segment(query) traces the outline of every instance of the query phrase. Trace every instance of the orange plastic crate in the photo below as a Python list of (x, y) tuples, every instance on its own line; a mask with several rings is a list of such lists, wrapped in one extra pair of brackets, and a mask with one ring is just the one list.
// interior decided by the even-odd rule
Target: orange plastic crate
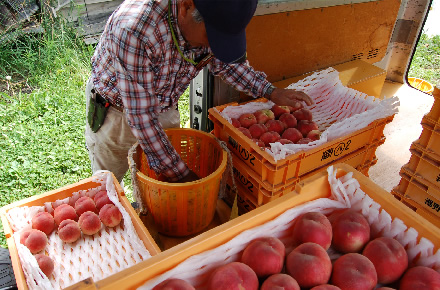
[(440, 160), (440, 123), (435, 122), (433, 119), (429, 118), (425, 115), (422, 120), (421, 124), (423, 129), (421, 134), (419, 138), (413, 142), (415, 145), (423, 148), (424, 152), (432, 156), (435, 160)]
[(391, 193), (393, 194), (393, 196), (403, 204), (414, 211), (422, 217), (424, 218), (430, 222), (434, 225), (438, 227), (440, 227), (440, 218), (433, 214), (429, 211), (422, 207), (417, 203), (414, 201), (410, 199), (408, 199), (401, 195), (401, 194), (402, 193), (396, 192), (394, 188)]
[(405, 169), (415, 173), (413, 174), (419, 176), (440, 188), (440, 161), (436, 159), (434, 155), (427, 153), (424, 148), (421, 147), (416, 144), (412, 144), (410, 149), (411, 157), (408, 163), (404, 165)]
[[(282, 160), (275, 161), (271, 155), (264, 151), (248, 138), (239, 131), (219, 114), (225, 108), (229, 106), (239, 106), (237, 102), (228, 104), (209, 109), (209, 118), (213, 121), (214, 127), (213, 134), (221, 140), (227, 143), (229, 149), (261, 177), (261, 181), (274, 187), (286, 184), (290, 184), (300, 177), (317, 169), (335, 162), (342, 157), (350, 154), (361, 148), (367, 146), (384, 139), (383, 131), (386, 125), (393, 120), (394, 115), (384, 118), (376, 120), (364, 128), (345, 136), (326, 143), (320, 146), (296, 153), (288, 156)], [(259, 99), (258, 101), (266, 101)]]
[[(261, 225), (273, 220), (290, 209), (310, 201), (330, 197), (330, 189), (327, 172), (322, 171), (298, 183), (295, 193), (285, 195), (274, 201), (236, 218), (175, 247), (161, 253), (114, 276), (96, 283), (98, 289), (134, 289), (174, 268), (189, 258), (193, 259), (195, 255), (212, 250), (217, 247), (221, 246), (245, 231)], [(345, 164), (338, 164), (334, 166), (338, 171), (338, 177), (352, 172), (354, 177), (358, 181), (362, 190), (375, 202), (393, 218), (398, 218), (409, 228), (413, 228), (419, 233), (418, 237), (424, 237), (430, 240), (434, 245), (433, 252), (437, 251), (440, 246), (440, 229), (435, 226), (401, 203), (395, 201), (394, 197), (352, 167)], [(187, 276), (191, 276), (190, 268)], [(204, 275), (201, 279), (207, 278)]]
[[(23, 272), (22, 266), (13, 234), (14, 232), (7, 217), (7, 212), (20, 206), (21, 207), (44, 206), (44, 204), (71, 197), (73, 193), (94, 188), (102, 184), (94, 182), (94, 177), (90, 177), (73, 184), (45, 193), (27, 198), (13, 203), (3, 207), (0, 210), (0, 214), (6, 239), (7, 241), (10, 254), (15, 277), (18, 289), (28, 289), (25, 276)], [(119, 200), (122, 205), (126, 210), (129, 215), (138, 236), (152, 257), (153, 256), (159, 253), (160, 249), (144, 225), (126, 197), (122, 188), (112, 173), (113, 180)], [(81, 285), (85, 283), (79, 282), (70, 287), (75, 287), (74, 285)]]
[(393, 190), (394, 192), (407, 200), (411, 201), (419, 207), (423, 208), (427, 211), (436, 216), (440, 219), (440, 188), (434, 185), (422, 177), (414, 174), (415, 173), (406, 167), (402, 167), (400, 174), (402, 178), (398, 185)]
[[(251, 196), (255, 199), (255, 205), (259, 206), (268, 202), (264, 197), (276, 197), (280, 196), (284, 193), (290, 192), (294, 190), (297, 180), (285, 185), (281, 185), (277, 187), (273, 188), (267, 186), (262, 182), (260, 177), (248, 166), (239, 158), (234, 154), (232, 153), (233, 168), (233, 172), (235, 183), (240, 185), (245, 193)], [(232, 185), (231, 177), (228, 177), (228, 184)]]
[[(295, 185), (301, 180), (321, 170), (325, 170), (328, 166), (328, 165), (318, 168), (311, 172), (301, 176), (292, 182), (287, 184), (283, 184), (277, 187), (271, 187), (271, 185), (261, 180), (260, 176), (249, 166), (245, 163), (239, 157), (232, 153), (233, 171), (235, 182), (241, 186), (241, 191), (245, 192), (249, 197), (247, 199), (252, 201), (255, 206), (260, 206), (269, 202), (295, 189)], [(381, 145), (385, 141), (385, 137), (379, 141), (365, 148), (361, 148), (350, 154), (344, 156), (336, 161), (338, 163), (345, 163), (357, 169), (366, 175), (368, 174), (368, 170), (376, 159), (375, 154), (377, 147)], [(229, 176), (227, 183), (232, 187), (232, 181)]]
[(250, 211), (253, 210), (258, 207), (257, 202), (257, 200), (252, 196), (248, 194), (241, 184), (236, 184), (236, 192), (232, 191), (232, 184), (228, 182), (226, 185), (226, 193), (225, 202), (231, 207), (233, 206), (234, 200), (237, 194), (237, 203), (239, 216)]
[(434, 98), (434, 102), (432, 107), (430, 111), (425, 115), (429, 118), (439, 123), (440, 121), (440, 89), (436, 87), (435, 86), (432, 94)]

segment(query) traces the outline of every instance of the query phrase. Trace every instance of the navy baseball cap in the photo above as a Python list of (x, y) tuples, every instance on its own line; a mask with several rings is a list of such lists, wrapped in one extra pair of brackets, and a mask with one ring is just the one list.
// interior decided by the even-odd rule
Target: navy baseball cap
[(246, 34), (245, 30), (247, 26), (254, 14), (257, 6), (257, 0), (193, 0), (196, 8), (200, 13), (204, 20), (205, 26), (210, 47), (215, 57), (226, 63), (237, 63), (246, 60)]

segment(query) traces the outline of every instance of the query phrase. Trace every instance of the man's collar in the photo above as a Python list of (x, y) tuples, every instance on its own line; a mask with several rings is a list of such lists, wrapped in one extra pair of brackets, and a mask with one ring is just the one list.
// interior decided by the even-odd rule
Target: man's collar
[(179, 28), (178, 23), (178, 9), (177, 0), (167, 0), (171, 2), (171, 21), (174, 29), (175, 35), (180, 47), (184, 48), (188, 48), (188, 46)]

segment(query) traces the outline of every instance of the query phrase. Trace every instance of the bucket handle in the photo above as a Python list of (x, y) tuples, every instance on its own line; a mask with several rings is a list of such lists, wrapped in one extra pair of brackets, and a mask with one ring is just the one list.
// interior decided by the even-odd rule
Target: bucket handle
[(145, 214), (147, 210), (146, 206), (144, 205), (143, 200), (141, 197), (137, 179), (137, 169), (136, 164), (134, 160), (133, 155), (137, 153), (137, 148), (139, 144), (137, 141), (130, 149), (128, 153), (128, 158), (129, 168), (131, 176), (133, 189), (133, 196), (139, 207), (140, 213)]
[(222, 148), (224, 150), (227, 152), (227, 159), (228, 157), (226, 168), (224, 172), (220, 183), (219, 194), (220, 197), (224, 197), (226, 194), (225, 187), (226, 189), (226, 181), (228, 177), (228, 175), (230, 175), (232, 182), (232, 186), (231, 191), (234, 195), (234, 201), (232, 207), (230, 216), (230, 220), (234, 219), (234, 218), (238, 217), (238, 192), (237, 188), (233, 174), (233, 165), (232, 156), (230, 151), (227, 146), (226, 142), (222, 141), (217, 138), (215, 138), (216, 140)]

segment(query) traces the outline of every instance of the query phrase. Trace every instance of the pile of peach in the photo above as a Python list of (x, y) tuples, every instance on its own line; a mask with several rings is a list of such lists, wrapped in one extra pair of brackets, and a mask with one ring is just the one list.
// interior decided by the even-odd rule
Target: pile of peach
[(305, 144), (319, 139), (321, 134), (316, 122), (314, 122), (312, 112), (308, 109), (304, 108), (302, 104), (298, 102), (295, 106), (279, 106), (275, 104), (271, 109), (263, 109), (259, 110), (254, 113), (245, 113), (236, 118), (231, 118), (232, 125), (253, 141), (260, 147), (270, 147), (269, 143), (279, 142), (282, 144)]
[[(409, 290), (420, 289), (440, 289), (440, 273), (428, 267), (411, 265), (405, 248), (396, 239), (385, 237), (373, 237), (370, 232), (370, 226), (366, 218), (361, 214), (350, 209), (346, 209), (334, 213), (329, 216), (316, 212), (311, 212), (304, 214), (296, 219), (291, 233), (293, 242), (293, 251), (286, 253), (285, 244), (275, 237), (264, 237), (253, 240), (245, 247), (240, 260), (216, 268), (209, 276), (207, 289), (218, 290), (226, 289), (230, 290), (239, 289), (255, 290), (286, 289), (296, 290), (303, 289), (323, 290), (340, 289), (355, 290), (374, 289), (380, 290), (391, 289)], [(152, 290), (169, 289), (195, 289), (191, 284), (181, 279), (169, 278), (158, 285)], [(330, 246), (336, 255), (332, 261), (329, 255)]]
[(85, 235), (93, 235), (100, 231), (101, 227), (101, 223), (108, 227), (114, 227), (120, 224), (122, 219), (122, 215), (118, 208), (112, 203), (108, 197), (106, 189), (97, 193), (93, 199), (86, 196), (80, 197), (74, 204), (74, 206), (67, 204), (61, 204), (54, 209), (53, 215), (46, 211), (37, 213), (32, 219), (32, 229), (26, 230), (21, 233), (20, 239), (20, 243), (26, 246), (35, 257), (42, 272), (49, 278), (54, 268), (53, 260), (45, 254), (41, 253), (45, 248), (48, 242), (47, 236), (51, 234), (57, 226), (57, 234), (62, 241), (68, 243), (73, 243), (81, 237), (81, 232)]

